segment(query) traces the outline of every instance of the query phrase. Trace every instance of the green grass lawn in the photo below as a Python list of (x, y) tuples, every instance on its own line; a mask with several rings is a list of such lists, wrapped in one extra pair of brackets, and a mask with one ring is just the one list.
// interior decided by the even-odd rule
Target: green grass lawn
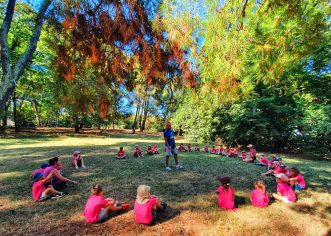
[[(251, 206), (249, 198), (253, 183), (265, 169), (251, 164), (245, 164), (238, 159), (215, 156), (203, 153), (179, 153), (179, 159), (186, 169), (164, 172), (163, 136), (122, 134), (86, 135), (46, 135), (22, 134), (21, 138), (5, 136), (0, 139), (0, 235), (313, 235), (330, 235), (331, 210), (330, 185), (331, 179), (331, 161), (302, 160), (297, 156), (285, 156), (284, 160), (290, 167), (295, 166), (301, 170), (310, 189), (298, 193), (298, 201), (292, 205), (271, 201), (271, 205), (265, 209), (257, 209)], [(96, 225), (85, 224), (82, 214), (85, 203), (89, 195), (89, 189), (96, 182), (104, 187), (104, 195), (133, 204), (138, 184), (149, 184), (152, 188), (152, 193), (159, 196), (170, 204), (170, 208), (159, 225), (148, 227), (134, 224), (133, 210), (117, 216), (102, 224)], [(66, 176), (79, 182), (79, 186), (69, 187), (70, 195), (60, 199), (38, 203), (34, 203), (31, 196), (31, 171), (39, 167), (39, 165), (55, 155), (60, 155)], [(218, 209), (217, 197), (214, 193), (219, 184), (214, 180), (217, 175), (229, 176), (236, 191), (236, 202), (240, 209), (236, 212), (229, 212)], [(116, 160), (114, 156), (119, 146), (123, 146), (129, 155), (135, 143), (144, 147), (157, 142), (162, 154), (142, 159), (129, 158), (125, 160)], [(81, 150), (88, 168), (76, 170), (70, 167), (72, 151), (77, 148)], [(276, 190), (276, 184), (273, 177), (264, 177), (269, 195)], [(172, 158), (171, 165), (175, 166)]]

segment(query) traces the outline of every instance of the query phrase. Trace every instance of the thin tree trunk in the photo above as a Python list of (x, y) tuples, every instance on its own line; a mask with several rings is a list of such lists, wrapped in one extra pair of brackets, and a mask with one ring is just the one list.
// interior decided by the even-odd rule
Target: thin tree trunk
[(140, 132), (141, 130), (141, 132), (145, 130), (145, 127), (148, 113), (149, 109), (149, 98), (145, 103), (144, 114), (142, 124)]
[(141, 110), (139, 116), (139, 128), (141, 132), (142, 124), (142, 119), (145, 107), (145, 100), (142, 105)]
[(35, 115), (36, 123), (37, 127), (40, 127), (41, 126), (40, 121), (40, 119), (38, 107), (38, 102), (35, 100), (33, 100), (31, 101)]
[(135, 117), (134, 122), (132, 126), (132, 129), (134, 135), (135, 133), (136, 127), (137, 125), (138, 115), (140, 111), (140, 101), (137, 102), (137, 107)]
[(16, 92), (14, 91), (12, 99), (13, 101), (13, 110), (14, 120), (15, 128), (15, 132), (18, 132), (19, 131), (18, 126), (17, 115), (17, 111), (16, 96)]

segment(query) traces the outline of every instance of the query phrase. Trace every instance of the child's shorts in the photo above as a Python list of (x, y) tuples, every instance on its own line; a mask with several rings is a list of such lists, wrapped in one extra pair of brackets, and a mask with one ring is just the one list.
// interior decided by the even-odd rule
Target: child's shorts
[(98, 220), (97, 223), (103, 222), (105, 220), (109, 217), (108, 211), (104, 208), (100, 211), (100, 212), (98, 216)]
[(281, 199), (282, 201), (288, 204), (292, 204), (294, 202), (290, 202), (285, 196), (282, 196)]
[(166, 155), (168, 156), (177, 154), (177, 150), (176, 147), (172, 148), (170, 148), (166, 147)]
[(295, 186), (295, 190), (300, 190), (298, 191), (303, 190), (303, 186), (302, 188), (301, 184), (296, 184)]
[(42, 201), (47, 199), (49, 197), (46, 195), (46, 191), (43, 191), (41, 197), (40, 196), (39, 201)]

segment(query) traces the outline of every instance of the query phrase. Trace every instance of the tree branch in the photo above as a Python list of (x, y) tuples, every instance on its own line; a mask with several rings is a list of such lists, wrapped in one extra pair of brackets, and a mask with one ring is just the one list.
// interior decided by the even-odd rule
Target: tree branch
[(41, 32), (43, 24), (44, 17), (47, 10), (52, 1), (53, 0), (44, 0), (40, 8), (36, 18), (35, 25), (34, 27), (32, 36), (30, 40), (29, 45), (28, 47), (24, 53), (18, 61), (18, 62), (14, 68), (14, 78), (17, 79), (21, 76), (25, 68), (29, 62), (32, 58), (32, 56), (35, 51), (37, 47), (37, 43), (40, 37)]
[(5, 17), (3, 21), (3, 22), (0, 34), (0, 40), (2, 69), (3, 71), (3, 75), (6, 75), (10, 73), (10, 59), (8, 45), (8, 34), (11, 24), (13, 17), (16, 0), (9, 0), (7, 6)]

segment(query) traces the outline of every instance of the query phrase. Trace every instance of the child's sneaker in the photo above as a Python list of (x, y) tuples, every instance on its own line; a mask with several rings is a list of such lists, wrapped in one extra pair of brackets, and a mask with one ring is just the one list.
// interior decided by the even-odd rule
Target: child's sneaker
[(171, 168), (167, 166), (165, 169), (168, 171), (172, 171), (172, 169)]
[(162, 210), (162, 212), (165, 211), (168, 207), (167, 203), (163, 203), (161, 204), (162, 206), (161, 212)]
[(74, 167), (77, 169), (80, 167), (76, 166)]
[(122, 204), (122, 210), (128, 210), (130, 208), (130, 204)]
[(181, 165), (176, 165), (176, 169), (183, 169), (183, 166)]
[(62, 192), (61, 194), (55, 195), (52, 196), (51, 199), (57, 199), (63, 197), (64, 195)]

